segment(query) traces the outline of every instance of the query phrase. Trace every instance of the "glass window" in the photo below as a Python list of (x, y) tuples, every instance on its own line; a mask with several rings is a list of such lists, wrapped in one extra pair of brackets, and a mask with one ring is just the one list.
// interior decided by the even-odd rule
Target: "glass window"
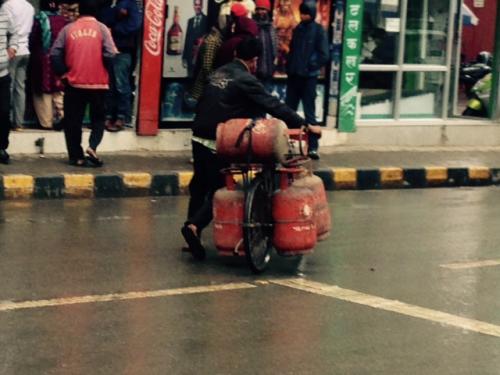
[(382, 119), (393, 118), (393, 103), (395, 91), (396, 74), (392, 72), (361, 72), (360, 77), (360, 86), (359, 90), (361, 95), (361, 119)]
[(403, 87), (400, 105), (400, 110), (401, 118), (433, 118), (442, 116), (443, 94), (445, 74), (441, 72), (407, 72), (403, 74)]
[(382, 2), (375, 0), (366, 0), (364, 7), (364, 17), (362, 57), (361, 64), (397, 64), (397, 55), (400, 26), (400, 0)]
[[(445, 82), (449, 73), (447, 53), (452, 36), (448, 35), (449, 26), (454, 20), (450, 13), (451, 0), (432, 1), (428, 0), (365, 0), (362, 61), (359, 86), (361, 119), (410, 119), (441, 118), (448, 104), (444, 102)], [(367, 66), (367, 64), (386, 65), (382, 67)], [(400, 11), (404, 8), (404, 14)]]
[(408, 4), (405, 38), (405, 51), (404, 62), (410, 64), (427, 64), (446, 65), (446, 56), (448, 36), (448, 25), (450, 21), (450, 15), (449, 10), (450, 0), (430, 1), (432, 0), (410, 0)]

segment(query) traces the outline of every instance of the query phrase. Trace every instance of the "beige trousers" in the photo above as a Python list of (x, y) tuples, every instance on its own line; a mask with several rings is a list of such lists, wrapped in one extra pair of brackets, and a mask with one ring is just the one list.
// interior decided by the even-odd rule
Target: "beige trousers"
[(54, 121), (59, 121), (64, 117), (63, 102), (63, 92), (58, 92), (50, 94), (44, 93), (41, 94), (33, 92), (33, 105), (39, 121), (40, 125), (44, 128), (50, 129), (53, 127)]

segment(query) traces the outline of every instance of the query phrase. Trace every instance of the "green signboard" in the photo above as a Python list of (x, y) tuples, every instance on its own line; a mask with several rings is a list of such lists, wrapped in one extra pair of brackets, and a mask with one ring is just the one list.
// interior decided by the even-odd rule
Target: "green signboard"
[(355, 125), (357, 106), (357, 98), (359, 79), (359, 68), (362, 43), (363, 15), (363, 0), (347, 0), (345, 14), (342, 63), (341, 72), (339, 115), (339, 131), (344, 132), (355, 132)]

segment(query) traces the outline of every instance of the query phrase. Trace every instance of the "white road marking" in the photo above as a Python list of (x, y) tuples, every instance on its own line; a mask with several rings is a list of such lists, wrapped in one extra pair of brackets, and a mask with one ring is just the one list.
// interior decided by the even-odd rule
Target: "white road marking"
[(370, 307), (435, 322), (445, 325), (451, 326), (496, 337), (500, 337), (500, 326), (495, 325), (480, 321), (466, 318), (430, 309), (404, 303), (396, 300), (392, 300), (366, 294), (352, 290), (344, 289), (334, 285), (330, 285), (311, 281), (303, 279), (278, 279), (276, 280), (271, 280), (272, 283), (291, 288), (315, 294), (329, 297)]
[[(10, 224), (27, 223), (31, 224), (36, 223), (43, 224), (56, 223), (64, 223), (69, 220), (62, 218), (39, 218), (41, 219), (33, 218), (8, 218), (0, 222)], [(116, 215), (112, 216), (100, 216), (93, 218), (79, 218), (74, 220), (81, 223), (88, 222), (103, 221), (101, 222), (112, 221), (127, 221), (132, 220), (132, 216), (119, 216)]]
[(150, 291), (134, 292), (99, 295), (91, 295), (75, 297), (49, 299), (45, 300), (39, 300), (18, 302), (6, 301), (0, 301), (0, 312), (25, 309), (31, 309), (55, 306), (103, 302), (144, 299), (147, 298), (155, 298), (182, 295), (219, 292), (226, 291), (256, 288), (256, 286), (248, 283), (228, 283), (230, 284), (203, 286), (191, 287)]
[[(391, 300), (335, 286), (302, 279), (295, 278), (293, 279), (281, 279), (269, 280), (270, 283), (299, 290), (366, 306), (439, 323), (445, 325), (451, 326), (500, 338), (500, 326), (443, 312), (408, 304), (395, 300)], [(230, 283), (226, 284), (168, 289), (163, 290), (93, 295), (18, 302), (8, 301), (0, 301), (0, 312), (79, 304), (106, 302), (143, 299), (217, 292), (257, 288), (257, 284), (266, 285), (268, 281), (256, 281), (255, 284), (246, 283)]]
[[(31, 224), (36, 223), (42, 224), (59, 223), (66, 223), (68, 220), (64, 218), (51, 217), (47, 218), (0, 218), (0, 224), (22, 224), (27, 223)], [(134, 218), (130, 216), (121, 216), (115, 215), (113, 216), (100, 216), (93, 218), (78, 218), (74, 220), (81, 223), (87, 222), (91, 222), (100, 221), (104, 222), (109, 221), (129, 221)], [(156, 214), (151, 216), (154, 218), (169, 219), (174, 217), (178, 217), (178, 214)]]
[(447, 264), (440, 265), (440, 267), (444, 268), (457, 270), (460, 269), (465, 269), (478, 268), (485, 267), (500, 266), (500, 259), (496, 259), (498, 260), (487, 260), (471, 262), (463, 262)]

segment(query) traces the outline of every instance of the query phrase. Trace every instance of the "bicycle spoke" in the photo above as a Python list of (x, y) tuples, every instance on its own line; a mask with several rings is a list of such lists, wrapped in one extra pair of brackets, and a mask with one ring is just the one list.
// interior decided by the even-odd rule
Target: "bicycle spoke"
[(266, 267), (270, 259), (270, 253), (272, 249), (272, 218), (271, 213), (272, 181), (269, 181), (269, 173), (265, 172), (258, 175), (252, 182), (247, 193), (245, 211), (244, 238), (246, 255), (250, 266), (253, 272), (258, 273), (262, 272)]

